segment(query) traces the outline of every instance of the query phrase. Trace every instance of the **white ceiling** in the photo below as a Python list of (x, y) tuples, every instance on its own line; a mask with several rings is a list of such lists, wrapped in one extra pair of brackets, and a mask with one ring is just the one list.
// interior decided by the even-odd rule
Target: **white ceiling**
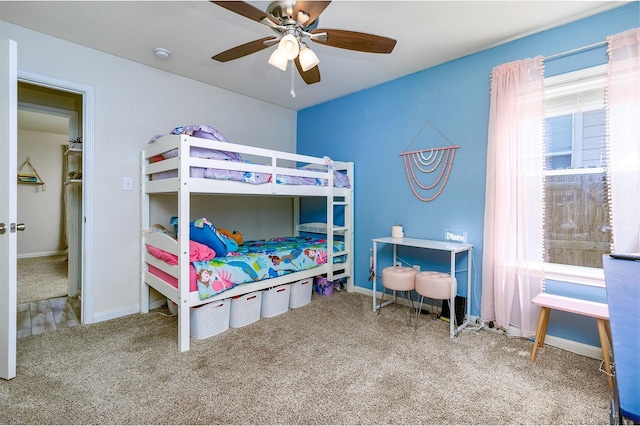
[[(238, 15), (207, 1), (106, 1), (98, 2), (76, 1), (65, 2), (49, 1), (0, 1), (0, 19), (73, 42), (291, 109), (298, 110), (321, 103), (534, 33), (618, 7), (627, 2), (599, 1), (361, 1), (334, 0), (320, 16), (318, 28), (340, 29), (370, 33), (397, 39), (397, 44), (392, 54), (384, 55), (358, 52), (309, 43), (320, 59), (321, 82), (308, 86), (295, 74), (295, 99), (290, 96), (291, 82), (290, 67), (285, 73), (267, 64), (272, 47), (230, 62), (220, 63), (212, 60), (211, 56), (238, 45), (275, 34), (269, 28), (257, 22)], [(164, 61), (154, 57), (153, 50), (157, 46), (169, 49), (173, 57)], [(265, 11), (270, 2), (252, 0), (251, 5)]]

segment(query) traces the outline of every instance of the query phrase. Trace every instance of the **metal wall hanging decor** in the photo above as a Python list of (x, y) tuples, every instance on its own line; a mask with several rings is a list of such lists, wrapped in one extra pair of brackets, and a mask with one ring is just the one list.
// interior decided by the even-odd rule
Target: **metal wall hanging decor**
[[(407, 147), (400, 155), (403, 157), (406, 174), (410, 187), (414, 195), (420, 200), (424, 202), (428, 202), (432, 201), (440, 195), (448, 180), (453, 164), (456, 149), (461, 147), (453, 145), (449, 139), (434, 125), (428, 121), (425, 124)], [(427, 126), (430, 126), (452, 145), (438, 148), (432, 148), (408, 151), (409, 148)], [(431, 183), (423, 184), (422, 181), (427, 175)], [(428, 175), (436, 175), (434, 178)]]

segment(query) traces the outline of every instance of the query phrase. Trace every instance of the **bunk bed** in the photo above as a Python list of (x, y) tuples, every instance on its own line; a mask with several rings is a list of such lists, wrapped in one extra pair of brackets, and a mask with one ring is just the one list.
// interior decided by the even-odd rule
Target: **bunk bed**
[[(354, 174), (353, 163), (277, 151), (231, 143), (224, 140), (207, 139), (188, 134), (181, 133), (156, 137), (142, 152), (141, 164), (142, 218), (141, 313), (149, 312), (149, 289), (153, 288), (178, 306), (178, 341), (180, 352), (190, 350), (190, 308), (249, 293), (322, 275), (331, 281), (344, 280), (348, 291), (353, 291), (352, 273), (353, 267), (353, 196)], [(295, 237), (321, 234), (322, 238), (310, 239), (313, 243), (324, 242), (326, 255), (324, 261), (300, 270), (270, 277), (261, 276), (203, 298), (194, 282), (195, 263), (190, 262), (191, 253), (190, 227), (193, 223), (190, 214), (191, 194), (266, 196), (292, 197), (294, 208), (293, 219), (299, 222), (300, 197), (323, 197), (326, 201), (326, 222), (294, 223)], [(151, 232), (150, 214), (153, 208), (153, 194), (175, 194), (177, 201), (176, 239), (163, 233)], [(160, 251), (176, 258), (177, 262), (168, 263), (152, 253)]]

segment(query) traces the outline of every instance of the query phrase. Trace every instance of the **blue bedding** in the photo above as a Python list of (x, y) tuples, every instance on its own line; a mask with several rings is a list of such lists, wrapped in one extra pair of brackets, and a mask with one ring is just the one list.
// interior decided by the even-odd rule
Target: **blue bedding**
[[(276, 277), (299, 271), (311, 269), (327, 262), (327, 240), (307, 237), (285, 237), (264, 240), (248, 241), (235, 252), (228, 253), (226, 257), (217, 257), (212, 260), (193, 262), (197, 277), (197, 286), (200, 299), (204, 300), (238, 285)], [(344, 251), (344, 242), (334, 241), (334, 252)], [(334, 257), (334, 263), (342, 263), (346, 261), (346, 256)]]

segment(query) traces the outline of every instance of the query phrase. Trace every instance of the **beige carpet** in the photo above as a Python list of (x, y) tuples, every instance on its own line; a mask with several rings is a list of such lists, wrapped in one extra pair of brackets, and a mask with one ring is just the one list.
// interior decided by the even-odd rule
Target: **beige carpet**
[(448, 338), (448, 323), (422, 316), (417, 332), (405, 325), (402, 310), (397, 306), (386, 307), (379, 316), (371, 312), (371, 298), (343, 291), (328, 297), (314, 296), (311, 304), (204, 340), (191, 340), (191, 352), (178, 352), (176, 318), (157, 314), (135, 315), (88, 326), (83, 325), (18, 340), (17, 377), (8, 382), (0, 380), (0, 424), (428, 424), (608, 424), (610, 393), (605, 376), (598, 372), (599, 361), (547, 346), (540, 352), (535, 363), (529, 361), (531, 342), (485, 332), (464, 332), (454, 339)]
[(66, 255), (57, 255), (55, 256), (40, 257), (17, 259), (17, 298), (18, 304), (34, 301), (44, 300), (68, 295), (68, 263), (66, 260)]

